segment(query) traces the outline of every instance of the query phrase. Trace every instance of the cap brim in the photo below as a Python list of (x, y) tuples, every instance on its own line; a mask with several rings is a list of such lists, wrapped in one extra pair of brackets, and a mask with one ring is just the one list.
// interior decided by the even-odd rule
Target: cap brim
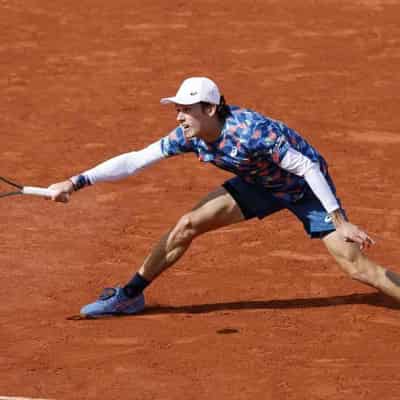
[(193, 98), (189, 100), (190, 99), (187, 99), (179, 98), (175, 96), (175, 97), (162, 98), (160, 101), (161, 104), (175, 104), (188, 105), (192, 105), (198, 103), (199, 101), (198, 99), (194, 100)]
[(174, 103), (174, 99), (176, 98), (172, 97), (169, 97), (167, 98), (162, 98), (160, 101), (161, 104), (167, 104)]

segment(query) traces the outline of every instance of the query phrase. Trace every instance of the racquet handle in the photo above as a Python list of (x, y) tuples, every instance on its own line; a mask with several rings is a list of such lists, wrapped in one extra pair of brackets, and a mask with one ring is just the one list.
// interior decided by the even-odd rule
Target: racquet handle
[(52, 197), (53, 194), (55, 194), (55, 191), (47, 188), (25, 186), (25, 187), (22, 188), (22, 193), (26, 195), (32, 195), (44, 197), (48, 197), (48, 198)]

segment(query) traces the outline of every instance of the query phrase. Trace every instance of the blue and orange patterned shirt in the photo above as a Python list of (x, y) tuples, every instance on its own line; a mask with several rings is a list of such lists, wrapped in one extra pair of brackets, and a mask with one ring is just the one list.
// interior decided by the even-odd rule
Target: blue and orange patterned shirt
[(199, 138), (186, 139), (182, 128), (178, 127), (167, 136), (161, 140), (162, 151), (166, 157), (188, 152), (194, 152), (198, 157), (200, 161), (209, 162), (222, 169), (229, 171), (238, 176), (248, 183), (260, 185), (271, 192), (274, 196), (290, 201), (296, 201), (303, 197), (307, 184), (303, 178), (295, 175), (283, 169), (279, 165), (289, 148), (293, 148), (313, 161), (319, 163), (322, 173), (327, 177), (327, 165), (323, 157), (294, 130), (289, 128), (279, 121), (274, 120), (253, 111), (230, 105), (230, 114), (227, 118), (220, 135), (214, 142), (209, 143)]

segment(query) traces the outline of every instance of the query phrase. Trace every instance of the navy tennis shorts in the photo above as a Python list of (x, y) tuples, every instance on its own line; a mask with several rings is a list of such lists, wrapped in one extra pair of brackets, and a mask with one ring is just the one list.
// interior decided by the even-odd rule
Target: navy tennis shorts
[(247, 220), (256, 217), (262, 219), (274, 213), (284, 209), (291, 211), (303, 224), (305, 230), (311, 238), (321, 238), (336, 230), (329, 215), (323, 207), (321, 203), (309, 188), (303, 198), (295, 202), (289, 202), (275, 197), (266, 189), (258, 185), (247, 183), (239, 177), (235, 177), (225, 182), (222, 186), (231, 194)]

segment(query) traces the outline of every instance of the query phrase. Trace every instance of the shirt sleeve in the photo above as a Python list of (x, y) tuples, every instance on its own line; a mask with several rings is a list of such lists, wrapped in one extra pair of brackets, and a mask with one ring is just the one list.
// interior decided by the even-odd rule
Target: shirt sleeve
[(324, 175), (321, 171), (318, 163), (314, 162), (296, 150), (290, 147), (283, 158), (280, 163), (280, 167), (298, 176), (304, 177), (304, 178), (311, 189), (321, 202), (327, 212), (329, 213), (334, 211), (340, 207), (336, 198)]
[(168, 135), (161, 139), (161, 150), (165, 157), (169, 157), (183, 153), (190, 152), (194, 151), (192, 143), (184, 137), (183, 129), (180, 127), (178, 127), (172, 131)]
[(320, 170), (319, 165), (314, 163), (312, 167), (305, 173), (304, 178), (311, 189), (316, 196), (320, 201), (327, 212), (330, 213), (340, 208), (339, 204), (328, 183), (326, 179)]
[(306, 172), (313, 167), (314, 163), (311, 159), (305, 156), (293, 148), (289, 147), (286, 153), (279, 163), (280, 167), (298, 176), (305, 176)]
[(161, 142), (160, 140), (139, 151), (135, 151), (128, 153), (122, 154), (105, 161), (91, 169), (86, 171), (79, 175), (74, 176), (70, 178), (76, 190), (80, 189), (85, 186), (104, 181), (115, 181), (135, 174), (141, 170), (166, 157), (161, 150)]

